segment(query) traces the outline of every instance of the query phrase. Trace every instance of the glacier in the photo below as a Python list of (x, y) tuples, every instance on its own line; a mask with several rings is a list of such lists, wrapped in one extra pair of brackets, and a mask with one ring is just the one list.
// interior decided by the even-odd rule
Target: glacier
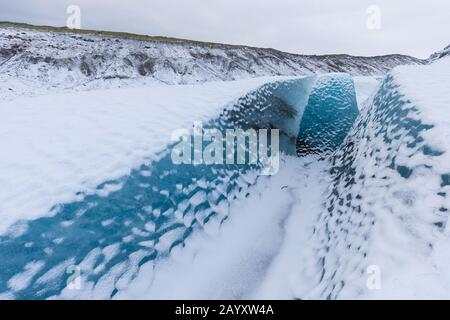
[[(198, 229), (210, 228), (215, 224), (220, 227), (228, 217), (230, 203), (239, 197), (248, 197), (251, 186), (257, 183), (261, 168), (257, 165), (174, 165), (171, 158), (172, 144), (158, 153), (155, 159), (133, 170), (129, 174), (118, 179), (105, 181), (97, 186), (95, 193), (76, 192), (79, 201), (57, 204), (51, 208), (51, 215), (26, 222), (18, 222), (26, 228), (21, 232), (0, 237), (0, 256), (4, 262), (4, 268), (0, 275), (0, 291), (7, 291), (12, 288), (16, 298), (47, 298), (58, 293), (66, 287), (68, 275), (61, 271), (70, 266), (83, 266), (91, 259), (91, 267), (82, 269), (86, 282), (98, 283), (113, 269), (119, 268), (133, 277), (141, 265), (153, 260), (162, 259), (178, 246), (184, 246), (185, 240)], [(341, 74), (313, 76), (269, 82), (226, 106), (218, 118), (205, 123), (205, 128), (210, 127), (224, 131), (228, 128), (280, 129), (280, 152), (294, 156), (302, 128), (301, 123), (312, 108), (330, 112), (329, 100), (324, 99), (324, 106), (318, 105), (316, 95), (323, 90), (325, 95), (329, 94), (328, 90), (340, 90), (344, 99), (334, 99), (336, 109), (345, 111), (348, 106), (347, 94), (353, 97), (352, 111), (357, 111), (354, 87), (350, 76)], [(14, 285), (14, 276), (36, 264), (40, 266), (26, 284)], [(329, 115), (325, 122), (322, 117), (315, 122), (325, 127), (329, 125)], [(23, 254), (8, 258), (11, 252), (19, 252), (24, 248)], [(350, 128), (344, 126), (336, 129), (336, 135)], [(119, 291), (115, 287), (108, 297), (112, 297)], [(341, 115), (336, 113), (335, 122)], [(105, 252), (111, 251), (109, 258)]]
[[(60, 298), (154, 298), (268, 298), (313, 299), (448, 297), (450, 278), (447, 268), (449, 239), (447, 225), (449, 201), (450, 172), (446, 138), (450, 137), (448, 117), (443, 117), (449, 105), (448, 80), (449, 61), (444, 59), (427, 66), (397, 67), (380, 82), (365, 82), (364, 103), (358, 89), (361, 84), (350, 75), (337, 73), (279, 78), (263, 78), (230, 83), (222, 82), (191, 86), (115, 89), (7, 101), (0, 104), (3, 133), (11, 137), (10, 142), (2, 140), (1, 147), (12, 157), (0, 160), (2, 197), (0, 214), (4, 218), (0, 236), (0, 298)], [(182, 127), (189, 127), (200, 118), (208, 128), (280, 128), (281, 169), (277, 176), (260, 176), (260, 166), (215, 165), (211, 166), (174, 165), (170, 158), (169, 132)], [(368, 270), (374, 266), (381, 271), (381, 287), (373, 290), (367, 286)], [(79, 146), (91, 139), (93, 149), (103, 144), (107, 145), (84, 160)], [(71, 288), (67, 282), (75, 270), (80, 270), (81, 288)], [(42, 123), (61, 129), (61, 137), (53, 137)], [(76, 169), (79, 177), (64, 175), (63, 181), (58, 181), (58, 175)], [(31, 106), (36, 103), (49, 106), (38, 114)], [(198, 106), (192, 115), (184, 109), (190, 102)], [(66, 113), (89, 121), (69, 122)], [(99, 165), (118, 158), (120, 153), (121, 160), (103, 168)], [(31, 162), (30, 148), (42, 153)], [(14, 136), (13, 127), (21, 125), (21, 135)], [(36, 177), (27, 184), (23, 179), (31, 174)], [(99, 108), (92, 101), (99, 101), (109, 108)], [(135, 105), (135, 109), (122, 110), (123, 105)], [(50, 191), (45, 179), (57, 189)], [(102, 115), (94, 120), (92, 110)], [(60, 165), (61, 169), (52, 174), (51, 170)], [(45, 161), (52, 161), (46, 172)], [(15, 145), (20, 139), (24, 147)], [(66, 193), (58, 198), (61, 189)]]
[(50, 93), (95, 90), (102, 88), (121, 88), (134, 86), (162, 84), (196, 84), (202, 82), (240, 80), (268, 76), (288, 76), (309, 75), (336, 72), (342, 72), (357, 76), (382, 76), (394, 67), (403, 64), (425, 64), (427, 61), (403, 55), (392, 55), (373, 57), (367, 57), (343, 55), (297, 55), (270, 49), (197, 42), (189, 40), (157, 38), (139, 35), (125, 35), (118, 33), (86, 32), (55, 28), (49, 28), (45, 31), (37, 29), (31, 25), (0, 22), (0, 79), (5, 85), (0, 87), (0, 100), (12, 100), (25, 95), (30, 97)]
[(300, 129), (298, 133), (298, 151), (301, 153), (327, 153), (332, 152), (338, 148), (342, 143), (356, 118), (359, 112), (356, 97), (353, 80), (350, 76), (343, 74), (331, 74), (320, 77), (317, 81), (315, 86), (309, 96), (308, 102), (300, 124)]

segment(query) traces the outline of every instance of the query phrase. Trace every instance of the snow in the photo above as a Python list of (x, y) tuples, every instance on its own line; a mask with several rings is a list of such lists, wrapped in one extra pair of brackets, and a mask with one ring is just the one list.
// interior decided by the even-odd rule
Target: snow
[(44, 264), (42, 261), (33, 261), (24, 266), (25, 271), (21, 273), (17, 274), (8, 281), (8, 286), (13, 290), (18, 291), (23, 289), (27, 287), (29, 284), (33, 276), (41, 269)]
[(423, 64), (425, 61), (406, 56), (398, 55), (375, 57), (355, 57), (343, 55), (317, 56), (294, 55), (269, 49), (221, 45), (204, 46), (189, 42), (174, 43), (155, 41), (146, 41), (89, 34), (82, 34), (66, 32), (46, 32), (0, 25), (0, 101), (9, 100), (25, 95), (32, 96), (49, 93), (137, 86), (144, 83), (148, 85), (161, 84), (192, 84), (209, 81), (227, 81), (266, 76), (291, 76), (308, 75), (333, 72), (346, 72), (353, 75), (383, 75), (395, 66), (403, 64)]
[[(79, 266), (82, 272), (81, 290), (66, 288), (51, 298), (83, 298), (108, 299), (116, 289), (116, 299), (242, 299), (299, 299), (450, 298), (450, 227), (447, 222), (450, 205), (450, 90), (450, 59), (442, 59), (428, 66), (399, 67), (380, 82), (373, 77), (358, 77), (354, 81), (360, 113), (344, 143), (330, 158), (320, 161), (312, 156), (296, 157), (282, 155), (279, 174), (261, 178), (254, 185), (254, 172), (242, 173), (234, 183), (244, 185), (243, 192), (231, 192), (210, 222), (205, 222), (205, 212), (184, 212), (183, 206), (198, 206), (219, 195), (196, 190), (206, 188), (210, 180), (200, 180), (185, 188), (180, 184), (175, 187), (190, 196), (173, 211), (146, 205), (142, 213), (158, 218), (173, 217), (178, 223), (176, 228), (169, 228), (154, 240), (138, 241), (162, 227), (157, 222), (145, 221), (141, 229), (125, 221), (131, 233), (83, 253)], [(283, 78), (260, 78), (252, 80), (177, 86), (146, 86), (138, 88), (100, 90), (17, 99), (0, 103), (0, 136), (7, 138), (0, 141), (0, 230), (12, 239), (26, 233), (28, 225), (16, 222), (54, 214), (54, 205), (80, 200), (81, 194), (95, 194), (104, 198), (123, 187), (117, 180), (142, 164), (156, 158), (166, 146), (173, 130), (190, 126), (194, 121), (215, 119), (226, 105), (262, 85)], [(0, 298), (10, 298), (33, 282), (51, 287), (76, 260), (69, 256), (57, 263), (38, 260), (25, 264), (6, 281), (11, 292), (1, 292)], [(202, 228), (184, 240), (184, 245), (172, 246), (197, 219)], [(380, 289), (368, 287), (369, 270), (380, 270)], [(139, 248), (118, 263), (123, 246), (137, 241)], [(164, 252), (163, 257), (140, 264), (150, 252)], [(169, 191), (156, 185), (145, 185), (165, 197)], [(54, 247), (45, 247), (44, 254), (51, 258)], [(61, 221), (61, 227), (70, 227), (74, 220)], [(115, 222), (107, 219), (100, 223), (105, 228)], [(152, 173), (146, 169), (138, 173), (147, 178)], [(64, 239), (57, 237), (52, 243), (64, 243)], [(224, 176), (222, 183), (230, 182), (230, 176)], [(35, 244), (28, 241), (23, 247), (30, 248)]]
[[(322, 209), (322, 204), (328, 183), (327, 164), (312, 157), (307, 157), (299, 159), (287, 159), (283, 166), (283, 172), (277, 177), (291, 196), (289, 214), (283, 222), (283, 238), (282, 243), (277, 253), (274, 257), (259, 286), (249, 297), (253, 299), (291, 299), (301, 297), (307, 297), (307, 293), (316, 285), (320, 276), (320, 269), (311, 258), (314, 251), (314, 247), (311, 242), (318, 216)], [(274, 188), (279, 186), (274, 184)]]
[(334, 73), (325, 75), (318, 77), (314, 86), (310, 92), (308, 102), (303, 113), (299, 127), (300, 129), (297, 134), (298, 141), (297, 148), (302, 152), (313, 152), (322, 153), (331, 152), (337, 149), (342, 143), (357, 117), (359, 112), (355, 95), (354, 83), (351, 77), (347, 74)]
[(70, 202), (80, 198), (77, 193), (82, 192), (87, 194), (94, 193), (104, 196), (121, 187), (117, 185), (108, 185), (100, 190), (95, 189), (103, 182), (116, 179), (127, 174), (134, 168), (149, 160), (151, 156), (160, 151), (170, 142), (171, 133), (176, 129), (190, 127), (193, 121), (216, 118), (225, 105), (263, 84), (280, 78), (257, 78), (250, 80), (223, 82), (213, 82), (199, 85), (161, 86), (102, 90), (64, 94), (53, 94), (31, 98), (22, 98), (7, 102), (0, 103), (0, 149), (2, 153), (0, 160), (0, 233), (4, 233), (12, 224), (23, 219), (33, 219), (46, 215), (52, 214), (51, 209), (58, 204)]
[[(339, 299), (369, 298), (373, 299), (382, 298), (386, 299), (449, 298), (449, 274), (447, 262), (449, 255), (448, 211), (450, 207), (448, 174), (450, 170), (449, 145), (450, 92), (447, 87), (450, 80), (450, 62), (443, 60), (432, 65), (420, 67), (407, 66), (397, 68), (385, 78), (377, 93), (370, 98), (344, 144), (331, 159), (331, 180), (323, 212), (319, 215), (314, 236), (310, 243), (317, 249), (308, 259), (323, 266), (321, 279), (314, 289), (305, 293), (303, 297)], [(380, 287), (373, 287), (366, 285), (373, 275), (370, 270), (379, 270)]]
[[(450, 148), (449, 144), (450, 138), (450, 88), (449, 84), (450, 78), (450, 57), (444, 58), (428, 66), (416, 67), (399, 67), (395, 69), (393, 73), (396, 79), (401, 86), (401, 91), (416, 104), (420, 107), (420, 117), (425, 122), (433, 125), (437, 128), (428, 131), (424, 133), (425, 139), (431, 143), (438, 149), (446, 151)], [(443, 174), (450, 172), (450, 152), (445, 152), (433, 165), (434, 169)]]
[[(396, 251), (389, 253), (395, 256), (395, 263), (384, 263), (390, 267), (385, 267), (385, 287), (369, 296), (371, 298), (381, 298), (396, 299), (400, 298), (419, 299), (450, 299), (450, 273), (449, 269), (450, 253), (450, 233), (447, 210), (450, 206), (450, 201), (448, 197), (449, 187), (443, 184), (442, 176), (450, 173), (450, 92), (449, 88), (450, 78), (450, 58), (444, 58), (428, 66), (420, 67), (398, 67), (393, 72), (394, 79), (400, 86), (399, 90), (418, 107), (418, 115), (422, 122), (434, 126), (421, 134), (427, 146), (432, 149), (439, 151), (440, 156), (420, 155), (414, 154), (401, 160), (405, 165), (413, 168), (417, 171), (403, 189), (414, 194), (413, 203), (409, 213), (410, 217), (405, 224), (391, 221), (391, 229), (398, 227), (410, 230), (402, 230), (399, 234), (407, 234), (393, 247)], [(444, 229), (431, 228), (427, 225), (437, 221), (443, 221)], [(447, 197), (436, 195), (440, 192), (447, 192)], [(424, 164), (433, 169), (419, 169)], [(394, 212), (398, 212), (401, 208), (397, 208)]]
[(375, 93), (383, 77), (363, 76), (354, 76), (353, 79), (355, 87), (357, 103), (360, 109), (364, 104), (364, 103), (371, 95)]
[[(199, 232), (187, 239), (185, 247), (178, 247), (167, 259), (147, 262), (140, 267), (137, 275), (123, 286), (114, 298), (119, 299), (217, 299), (293, 298), (299, 289), (299, 283), (294, 280), (300, 278), (299, 273), (306, 272), (310, 248), (305, 246), (299, 250), (298, 244), (308, 240), (311, 235), (312, 226), (320, 210), (320, 199), (327, 186), (324, 162), (319, 162), (313, 157), (299, 158), (283, 155), (281, 160), (283, 164), (279, 173), (272, 177), (265, 177), (250, 189), (250, 197), (237, 199), (230, 205), (228, 222), (222, 225), (217, 233)], [(107, 297), (111, 291), (109, 287), (85, 285), (81, 291), (65, 289), (58, 298), (68, 299), (81, 298), (101, 299)], [(301, 283), (303, 289), (307, 290), (312, 284)], [(113, 277), (112, 273), (104, 279)]]

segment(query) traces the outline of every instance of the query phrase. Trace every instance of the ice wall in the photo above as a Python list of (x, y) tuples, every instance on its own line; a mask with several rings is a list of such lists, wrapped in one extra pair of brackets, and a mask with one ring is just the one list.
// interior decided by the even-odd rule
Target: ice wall
[[(330, 172), (332, 179), (324, 209), (317, 221), (312, 241), (318, 248), (311, 272), (317, 274), (317, 285), (307, 295), (298, 298), (324, 298), (328, 299), (367, 297), (396, 298), (413, 298), (448, 297), (448, 273), (442, 263), (442, 247), (443, 242), (448, 243), (445, 232), (450, 204), (448, 198), (450, 180), (445, 159), (447, 146), (435, 138), (448, 135), (447, 127), (433, 124), (441, 122), (435, 115), (442, 113), (442, 109), (438, 111), (433, 101), (419, 105), (411, 101), (403, 92), (396, 77), (389, 74), (371, 102), (361, 113), (344, 143), (330, 158)], [(435, 91), (440, 85), (431, 77), (422, 81), (424, 86), (410, 91), (426, 90), (426, 85)], [(370, 282), (369, 275), (379, 277), (379, 285)], [(415, 76), (424, 76), (420, 71)], [(425, 117), (431, 113), (434, 117)]]
[(298, 151), (300, 154), (311, 153), (328, 153), (337, 149), (342, 143), (358, 114), (358, 110), (353, 79), (348, 74), (328, 74), (319, 76), (309, 97), (300, 125), (300, 130), (298, 136)]
[(307, 104), (309, 95), (316, 82), (316, 76), (311, 76), (298, 79), (270, 83), (263, 86), (256, 92), (248, 95), (238, 100), (237, 104), (226, 109), (221, 120), (221, 126), (229, 128), (240, 127), (244, 129), (280, 129), (280, 148), (282, 152), (289, 154), (296, 154), (296, 143), (298, 136), (298, 130), (305, 108)]
[[(67, 282), (74, 272), (81, 272), (84, 293), (101, 290), (103, 298), (111, 298), (139, 272), (140, 267), (147, 262), (167, 257), (173, 250), (184, 246), (184, 240), (194, 232), (216, 232), (228, 216), (230, 203), (237, 198), (247, 197), (251, 186), (257, 182), (261, 165), (211, 165), (173, 164), (171, 156), (173, 144), (157, 156), (157, 160), (145, 164), (120, 179), (101, 183), (94, 194), (77, 194), (81, 200), (55, 207), (56, 214), (51, 217), (46, 217), (19, 224), (22, 231), (7, 234), (0, 237), (0, 258), (2, 265), (0, 272), (0, 294), (5, 297), (42, 299), (57, 295), (67, 286)], [(307, 95), (314, 81), (313, 77), (269, 83), (226, 106), (220, 117), (203, 124), (205, 129), (209, 127), (218, 128), (223, 132), (226, 128), (268, 128), (281, 128), (282, 152), (295, 152), (295, 141), (302, 111), (306, 102)]]

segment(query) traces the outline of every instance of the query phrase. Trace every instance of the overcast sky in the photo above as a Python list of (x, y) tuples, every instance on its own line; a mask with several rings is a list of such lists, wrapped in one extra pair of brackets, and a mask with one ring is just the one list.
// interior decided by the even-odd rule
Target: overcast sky
[(450, 44), (450, 1), (445, 0), (267, 0), (71, 0), (0, 0), (0, 21), (11, 21), (60, 26), (65, 25), (68, 16), (65, 9), (73, 3), (81, 8), (81, 28), (119, 31), (184, 38), (199, 40), (264, 47), (270, 47), (289, 52), (307, 54), (344, 53), (367, 56), (394, 53), (402, 53), (424, 58)]

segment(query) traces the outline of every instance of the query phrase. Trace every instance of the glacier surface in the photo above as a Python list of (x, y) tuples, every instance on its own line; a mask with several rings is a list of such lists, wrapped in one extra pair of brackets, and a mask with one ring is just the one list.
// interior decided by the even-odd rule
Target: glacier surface
[(403, 55), (391, 55), (375, 57), (364, 57), (344, 55), (299, 55), (282, 52), (272, 49), (202, 43), (187, 40), (169, 41), (165, 39), (155, 40), (128, 38), (121, 35), (112, 36), (97, 34), (82, 34), (75, 32), (57, 32), (33, 30), (32, 28), (13, 26), (6, 23), (0, 23), (0, 84), (0, 100), (11, 100), (24, 95), (29, 96), (59, 92), (67, 92), (136, 86), (162, 84), (195, 84), (201, 82), (239, 80), (267, 76), (291, 76), (308, 75), (335, 72), (344, 72), (354, 75), (364, 76), (383, 75), (396, 66), (406, 64), (423, 64), (427, 61)]
[[(11, 138), (1, 146), (10, 156), (1, 160), (0, 170), (5, 174), (0, 213), (5, 220), (0, 238), (0, 293), (2, 298), (194, 298), (285, 298), (289, 299), (404, 298), (447, 298), (450, 287), (448, 218), (450, 177), (450, 161), (448, 152), (450, 95), (448, 91), (450, 59), (443, 59), (429, 66), (397, 67), (381, 81), (354, 79), (347, 75), (337, 74), (177, 87), (184, 95), (167, 88), (155, 88), (153, 93), (137, 89), (110, 90), (72, 95), (53, 95), (32, 100), (48, 104), (48, 112), (37, 112), (26, 98), (0, 104), (5, 125), (1, 130)], [(271, 177), (259, 176), (259, 166), (220, 166), (176, 167), (170, 161), (167, 141), (171, 130), (189, 126), (196, 120), (203, 120), (210, 127), (281, 128), (281, 164), (279, 173)], [(67, 286), (74, 266), (80, 268), (80, 289)], [(68, 115), (90, 118), (93, 126), (76, 127), (80, 122), (70, 122)], [(370, 270), (378, 271), (380, 282), (376, 288), (369, 286)], [(307, 144), (314, 152), (296, 157), (296, 147)], [(81, 144), (89, 146), (89, 139), (93, 139), (88, 159), (83, 160)], [(198, 105), (190, 116), (184, 107), (189, 101)], [(115, 159), (120, 154), (122, 160), (107, 167), (101, 165)], [(66, 175), (75, 170), (85, 175), (80, 178)], [(69, 107), (57, 111), (55, 101)], [(102, 108), (92, 104), (95, 99), (108, 107)], [(93, 107), (100, 119), (91, 119)], [(131, 105), (139, 108), (123, 110), (123, 105)], [(62, 136), (52, 136), (57, 127)], [(42, 174), (47, 160), (53, 161)], [(14, 135), (16, 127), (23, 131), (20, 135)], [(66, 156), (57, 149), (73, 152)], [(94, 153), (103, 144), (109, 147)]]
[[(104, 180), (93, 190), (81, 191), (79, 184), (73, 183), (72, 187), (79, 190), (66, 201), (48, 200), (46, 216), (28, 221), (22, 220), (12, 225), (1, 238), (0, 255), (5, 264), (0, 276), (0, 289), (19, 298), (47, 298), (60, 293), (67, 285), (67, 279), (71, 276), (63, 271), (71, 266), (77, 266), (83, 274), (83, 281), (94, 288), (105, 282), (110, 283), (109, 292), (102, 291), (104, 299), (114, 297), (121, 288), (120, 281), (123, 277), (134, 278), (142, 265), (150, 261), (163, 259), (179, 246), (183, 247), (188, 237), (198, 229), (218, 229), (227, 219), (232, 201), (250, 196), (249, 188), (258, 181), (259, 165), (173, 165), (169, 144), (167, 149), (158, 151), (154, 157), (120, 178), (108, 178), (103, 175)], [(267, 79), (267, 83), (225, 106), (223, 111), (210, 121), (205, 122), (205, 127), (213, 127), (224, 131), (228, 128), (280, 129), (281, 153), (295, 155), (299, 128), (304, 112), (308, 112), (310, 92), (320, 91), (322, 87), (342, 86), (342, 92), (348, 91), (355, 101), (353, 86), (345, 86), (351, 77), (337, 74), (318, 77), (314, 76), (283, 80)], [(4, 201), (4, 215), (17, 219), (21, 215), (7, 210), (14, 207), (14, 202)], [(133, 90), (120, 93), (126, 96), (114, 99), (115, 103), (140, 91)], [(80, 99), (78, 95), (59, 97), (66, 99), (75, 98), (77, 105)], [(203, 94), (212, 85), (204, 85), (199, 88)], [(24, 252), (9, 258), (10, 252), (20, 252)], [(22, 280), (24, 274), (28, 275), (27, 281)], [(42, 202), (42, 194), (35, 199)], [(43, 213), (35, 210), (34, 214), (38, 215)], [(254, 80), (247, 85), (256, 85)], [(33, 217), (23, 215), (21, 219)], [(325, 103), (323, 108), (331, 108)], [(94, 172), (97, 179), (99, 172)]]

